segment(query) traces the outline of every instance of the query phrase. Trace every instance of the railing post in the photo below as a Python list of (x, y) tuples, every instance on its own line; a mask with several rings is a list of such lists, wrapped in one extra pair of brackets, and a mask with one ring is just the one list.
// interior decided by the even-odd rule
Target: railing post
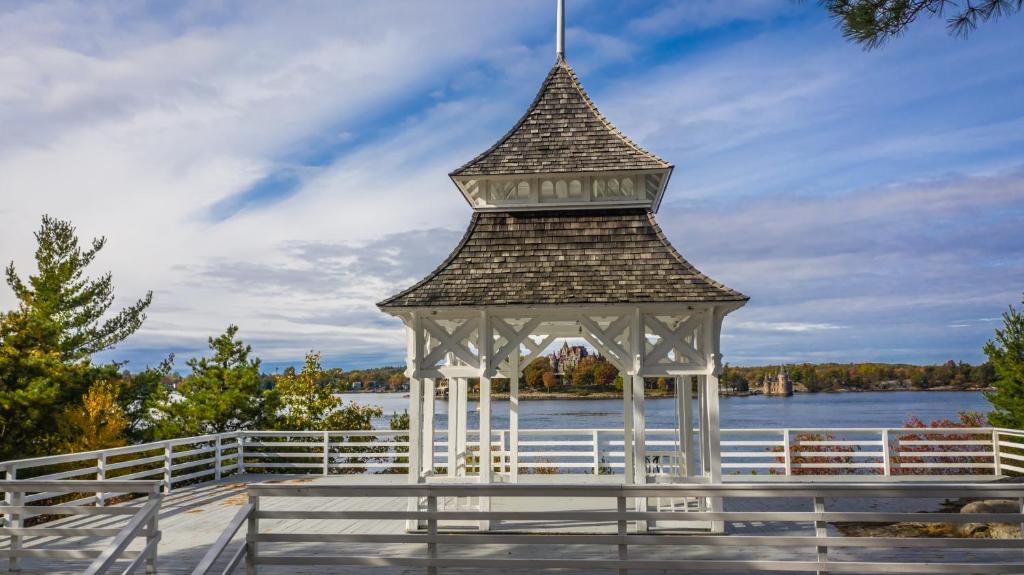
[(218, 433), (215, 440), (215, 480), (220, 480), (222, 476), (222, 435)]
[(883, 429), (881, 434), (882, 436), (884, 475), (887, 476), (892, 476), (892, 456), (890, 442), (890, 429)]
[(594, 429), (592, 432), (593, 465), (593, 472), (595, 476), (600, 475), (600, 438), (598, 429)]
[(244, 432), (240, 431), (236, 433), (236, 441), (237, 453), (236, 460), (237, 472), (240, 476), (245, 473), (244, 456), (244, 442), (245, 436)]
[[(624, 542), (628, 532), (628, 524), (624, 514), (627, 512), (627, 498), (623, 495), (617, 496), (617, 510), (619, 517), (617, 524), (617, 534), (621, 541), (618, 546), (618, 557), (619, 561), (625, 563), (628, 559), (628, 545)], [(618, 575), (628, 575), (628, 570), (625, 566), (618, 569)]]
[[(106, 478), (106, 467), (107, 459), (106, 452), (100, 452), (97, 457), (97, 480), (104, 481)], [(99, 508), (105, 505), (105, 491), (98, 491), (96, 494), (96, 504)]]
[(992, 451), (993, 455), (993, 475), (998, 476), (1002, 475), (1001, 462), (1001, 453), (999, 432), (998, 429), (993, 429), (992, 434), (992, 443), (993, 447)]
[[(23, 494), (13, 491), (5, 493), (5, 498), (8, 505), (13, 506), (21, 505)], [(22, 527), (22, 522), (20, 515), (16, 512), (8, 511), (7, 516), (7, 525), (13, 528)], [(15, 551), (21, 548), (21, 536), (13, 535), (9, 538), (9, 550)], [(18, 558), (13, 555), (9, 557), (9, 565), (8, 570), (12, 572), (20, 571)], [(17, 470), (13, 465), (7, 472), (7, 480), (16, 480)], [(17, 487), (12, 487), (12, 489), (17, 489)]]
[(437, 525), (437, 520), (434, 515), (437, 511), (437, 500), (435, 495), (427, 495), (427, 511), (431, 514), (427, 521), (428, 533), (427, 555), (430, 562), (427, 568), (428, 575), (437, 575), (437, 568), (433, 561), (437, 559), (437, 545), (436, 540), (438, 532)]
[(326, 477), (329, 473), (329, 467), (330, 445), (330, 431), (323, 431), (323, 465), (322, 474)]
[(248, 500), (251, 506), (251, 509), (247, 524), (246, 543), (246, 575), (257, 575), (257, 538), (259, 530), (259, 497), (248, 493)]
[[(828, 573), (822, 568), (828, 562), (827, 553), (827, 546), (820, 545), (816, 546), (818, 566), (817, 575), (825, 575)], [(827, 537), (827, 523), (822, 520), (815, 520), (815, 538), (822, 539)], [(825, 511), (825, 502), (824, 497), (814, 497), (814, 512), (822, 515)]]
[[(160, 508), (158, 506), (153, 512), (147, 528), (146, 543), (148, 547), (154, 540), (159, 538), (159, 531), (158, 520)], [(157, 572), (157, 545), (152, 545), (151, 550), (145, 561), (145, 573), (149, 575), (155, 575)], [(157, 490), (149, 493), (146, 501), (152, 501), (155, 499), (162, 499), (162, 495)]]
[(172, 476), (173, 454), (173, 445), (168, 441), (165, 445), (164, 456), (164, 476), (165, 492), (169, 494), (172, 489)]
[(784, 473), (787, 477), (792, 475), (792, 455), (791, 434), (789, 429), (784, 429), (783, 434), (784, 460)]

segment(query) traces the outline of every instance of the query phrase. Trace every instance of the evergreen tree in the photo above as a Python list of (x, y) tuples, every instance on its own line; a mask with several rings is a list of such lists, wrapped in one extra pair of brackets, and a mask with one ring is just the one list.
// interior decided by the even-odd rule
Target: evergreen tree
[(250, 358), (253, 349), (237, 338), (238, 326), (230, 325), (223, 335), (207, 340), (214, 356), (190, 359), (187, 363), (192, 372), (178, 386), (177, 397), (167, 394), (156, 405), (159, 415), (156, 422), (157, 437), (166, 438), (199, 435), (265, 427), (273, 422), (277, 406), (276, 393), (261, 386), (260, 363), (259, 358)]
[(93, 354), (111, 348), (139, 329), (146, 317), (145, 312), (152, 300), (152, 291), (132, 305), (105, 319), (114, 301), (112, 275), (108, 272), (96, 279), (85, 276), (86, 269), (105, 245), (105, 238), (93, 239), (89, 249), (83, 250), (71, 223), (43, 215), (41, 228), (35, 235), (38, 244), (35, 256), (38, 272), (24, 280), (19, 277), (12, 262), (6, 269), (6, 280), (20, 302), (19, 309), (11, 314), (24, 314), (38, 321), (55, 324), (37, 344), (41, 351), (58, 352), (63, 362), (87, 361)]
[(965, 37), (982, 23), (1021, 11), (1024, 6), (1024, 0), (818, 0), (838, 23), (845, 37), (870, 49), (880, 46), (890, 39), (901, 35), (920, 16), (947, 17), (947, 26), (955, 36)]
[(995, 373), (996, 377), (993, 391), (985, 394), (994, 408), (989, 416), (989, 420), (993, 426), (1020, 429), (1024, 428), (1024, 314), (1012, 306), (1003, 315), (1004, 328), (995, 330), (995, 339), (985, 343), (984, 350)]
[(40, 230), (34, 234), (38, 243), (35, 256), (38, 273), (22, 280), (11, 263), (6, 269), (6, 280), (19, 302), (16, 310), (0, 313), (0, 459), (44, 454), (60, 447), (59, 418), (67, 406), (78, 404), (93, 382), (103, 379), (117, 379), (117, 365), (91, 366), (91, 355), (114, 346), (137, 330), (145, 318), (145, 310), (151, 302), (151, 292), (135, 304), (106, 319), (114, 298), (112, 279), (109, 272), (94, 280), (84, 274), (106, 242), (103, 238), (92, 240), (90, 249), (82, 250), (71, 223), (44, 216)]

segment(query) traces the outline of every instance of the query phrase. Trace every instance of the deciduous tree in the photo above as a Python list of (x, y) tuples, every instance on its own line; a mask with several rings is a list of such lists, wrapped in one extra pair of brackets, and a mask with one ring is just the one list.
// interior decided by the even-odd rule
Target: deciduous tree
[(60, 426), (64, 440), (64, 452), (90, 451), (127, 445), (126, 433), (129, 423), (128, 419), (118, 403), (119, 389), (117, 382), (99, 381), (92, 385), (83, 397), (80, 404), (66, 408), (60, 422)]
[(365, 406), (350, 402), (346, 405), (341, 398), (334, 395), (332, 387), (321, 383), (323, 376), (319, 353), (311, 352), (306, 356), (303, 369), (298, 373), (288, 373), (277, 378), (276, 389), (281, 406), (276, 425), (279, 429), (290, 430), (365, 430), (372, 429), (372, 419), (383, 415), (380, 408)]

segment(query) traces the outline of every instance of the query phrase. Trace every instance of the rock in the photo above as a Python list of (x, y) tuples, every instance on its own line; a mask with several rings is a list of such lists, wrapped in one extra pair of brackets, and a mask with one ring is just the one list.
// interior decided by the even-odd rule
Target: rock
[[(967, 523), (959, 525), (957, 532), (961, 537), (1003, 539), (1015, 539), (1020, 538), (1021, 534), (1020, 524), (984, 523)], [(960, 512), (964, 514), (981, 513), (1020, 513), (1020, 502), (1013, 500), (980, 500), (968, 503), (962, 507)]]
[(960, 509), (960, 513), (1019, 513), (1021, 509), (1020, 502), (1013, 500), (979, 500), (968, 503)]

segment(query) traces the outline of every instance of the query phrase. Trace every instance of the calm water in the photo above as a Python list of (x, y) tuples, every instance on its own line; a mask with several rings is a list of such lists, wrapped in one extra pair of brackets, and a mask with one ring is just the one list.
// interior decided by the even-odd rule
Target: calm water
[[(959, 411), (988, 412), (991, 407), (980, 392), (869, 392), (865, 393), (798, 394), (788, 398), (757, 397), (721, 397), (721, 421), (724, 428), (835, 427), (900, 427), (911, 414), (925, 421), (947, 418), (955, 419)], [(622, 428), (622, 400), (525, 400), (520, 402), (520, 429), (550, 428)], [(676, 426), (675, 399), (647, 399), (645, 403), (648, 428), (666, 428)], [(382, 407), (386, 415), (407, 410), (409, 399), (402, 394), (341, 394), (344, 400)], [(508, 401), (493, 401), (492, 426), (497, 429), (508, 428)], [(437, 429), (446, 427), (447, 402), (439, 399), (436, 403)], [(478, 427), (476, 402), (470, 402), (470, 429)], [(382, 428), (388, 426), (385, 418), (375, 423)]]

